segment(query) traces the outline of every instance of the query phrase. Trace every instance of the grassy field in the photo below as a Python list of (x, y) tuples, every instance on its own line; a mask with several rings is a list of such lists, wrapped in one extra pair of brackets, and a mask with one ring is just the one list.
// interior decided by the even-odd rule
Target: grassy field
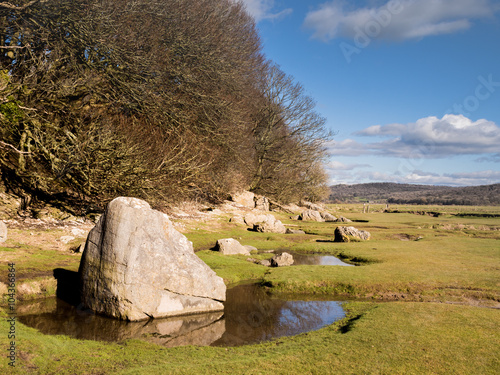
[[(369, 213), (362, 213), (362, 205), (331, 205), (330, 212), (356, 220), (351, 225), (371, 232), (371, 240), (363, 242), (333, 243), (333, 232), (338, 223), (293, 222), (286, 214), (276, 214), (284, 223), (305, 230), (306, 236), (257, 233), (228, 222), (228, 214), (214, 222), (186, 223), (185, 235), (192, 241), (199, 256), (222, 277), (228, 285), (249, 280), (259, 282), (272, 293), (331, 296), (350, 300), (345, 304), (346, 318), (321, 330), (260, 344), (229, 348), (211, 347), (192, 347), (166, 348), (138, 340), (131, 340), (114, 344), (73, 339), (63, 336), (47, 336), (21, 324), (16, 323), (16, 368), (9, 367), (7, 355), (9, 347), (7, 314), (3, 312), (0, 321), (0, 369), (3, 373), (80, 374), (326, 374), (500, 374), (500, 218), (483, 216), (455, 216), (464, 213), (499, 214), (497, 207), (397, 207), (398, 213), (382, 213), (386, 205), (372, 205)], [(43, 281), (49, 284), (54, 268), (77, 270), (80, 256), (69, 253), (69, 246), (54, 245), (61, 234), (46, 229), (25, 231), (17, 228), (0, 250), (0, 275), (4, 281), (7, 276), (7, 263), (14, 260), (19, 274), (18, 285), (32, 285), (24, 297), (55, 294), (54, 284), (36, 288)], [(336, 255), (359, 267), (298, 266), (270, 269), (248, 262), (244, 256), (223, 256), (209, 250), (218, 238), (235, 237), (243, 244), (266, 250), (272, 249)], [(255, 254), (254, 258), (264, 257), (268, 254)]]

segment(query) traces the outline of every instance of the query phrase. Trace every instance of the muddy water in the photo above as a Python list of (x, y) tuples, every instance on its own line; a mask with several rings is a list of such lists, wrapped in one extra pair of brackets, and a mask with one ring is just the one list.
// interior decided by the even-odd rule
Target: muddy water
[(53, 298), (31, 304), (19, 305), (19, 321), (46, 334), (61, 334), (83, 339), (117, 342), (132, 338), (136, 338), (170, 347), (186, 345), (196, 345), (233, 346), (260, 342), (284, 336), (288, 336), (319, 329), (346, 316), (339, 301), (320, 301), (288, 300), (272, 298), (262, 289), (254, 285), (241, 285), (227, 290), (227, 299), (224, 312), (195, 315), (138, 322), (124, 322), (95, 315), (90, 311), (69, 304), (59, 299)]

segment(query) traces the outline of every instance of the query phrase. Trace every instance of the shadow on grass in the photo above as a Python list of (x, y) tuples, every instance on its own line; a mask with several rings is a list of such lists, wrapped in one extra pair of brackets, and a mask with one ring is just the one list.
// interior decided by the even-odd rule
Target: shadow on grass
[(56, 297), (74, 306), (78, 306), (81, 302), (80, 298), (79, 283), (79, 276), (78, 272), (68, 270), (60, 268), (57, 268), (53, 270), (54, 277), (57, 281)]
[(346, 324), (340, 327), (340, 332), (343, 334), (350, 332), (353, 329), (356, 322), (358, 320), (363, 316), (361, 315), (357, 315), (347, 321)]

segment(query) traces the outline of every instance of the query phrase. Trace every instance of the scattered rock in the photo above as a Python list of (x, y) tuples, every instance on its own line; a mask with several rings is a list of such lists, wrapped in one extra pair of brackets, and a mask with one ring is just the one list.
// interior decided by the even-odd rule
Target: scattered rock
[(348, 227), (339, 226), (335, 229), (334, 236), (334, 242), (349, 242), (353, 239), (362, 240), (368, 240), (370, 237), (370, 233), (366, 231), (359, 230), (352, 226)]
[(0, 221), (0, 243), (2, 243), (6, 241), (8, 236), (8, 230), (6, 224), (2, 221)]
[(139, 199), (119, 197), (109, 203), (104, 214), (88, 235), (79, 270), (81, 282), (81, 296), (83, 305), (98, 313), (108, 316), (131, 321), (153, 318), (223, 310), (224, 306), (221, 302), (225, 300), (226, 288), (222, 278), (218, 277), (193, 251), (192, 243), (183, 235), (174, 229), (167, 215), (151, 209), (148, 203)]
[(232, 201), (242, 206), (250, 208), (254, 208), (255, 206), (255, 194), (251, 192), (247, 191), (242, 191), (244, 192), (239, 192), (232, 195), (231, 198)]
[(272, 214), (265, 214), (258, 212), (250, 212), (245, 215), (244, 220), (244, 221), (248, 226), (252, 227), (256, 224), (261, 222), (273, 220), (269, 217), (275, 218)]
[(324, 207), (322, 206), (321, 205), (306, 201), (302, 201), (300, 202), (301, 206), (305, 207), (311, 210), (317, 211), (321, 211), (324, 210)]
[(294, 263), (293, 256), (288, 253), (284, 252), (271, 258), (270, 262), (272, 267), (276, 267), (289, 266), (293, 264)]
[(222, 239), (217, 240), (215, 247), (215, 251), (219, 251), (222, 255), (235, 255), (239, 254), (246, 255), (250, 255), (250, 251), (236, 240), (232, 238)]
[(268, 259), (263, 259), (265, 260), (261, 260), (257, 263), (263, 266), (270, 267), (271, 267), (271, 261)]
[(281, 221), (276, 219), (273, 215), (268, 215), (268, 216), (265, 221), (259, 222), (261, 223), (254, 224), (253, 229), (255, 231), (265, 233), (286, 233), (287, 228), (283, 225)]
[(311, 221), (324, 222), (324, 220), (321, 215), (319, 211), (309, 209), (305, 211), (300, 215), (299, 219), (305, 221)]
[(351, 222), (353, 221), (342, 216), (341, 216), (335, 221), (338, 222)]
[(325, 222), (334, 222), (338, 220), (337, 217), (336, 217), (331, 214), (327, 212), (320, 212), (321, 216)]
[(269, 211), (270, 209), (270, 203), (269, 199), (263, 196), (260, 197), (256, 197), (255, 200), (255, 208), (262, 211)]
[(230, 220), (231, 223), (235, 223), (237, 224), (244, 225), (246, 224), (244, 219), (243, 216), (239, 215), (234, 215)]
[(305, 232), (301, 230), (299, 230), (287, 228), (286, 230), (286, 234), (305, 234)]

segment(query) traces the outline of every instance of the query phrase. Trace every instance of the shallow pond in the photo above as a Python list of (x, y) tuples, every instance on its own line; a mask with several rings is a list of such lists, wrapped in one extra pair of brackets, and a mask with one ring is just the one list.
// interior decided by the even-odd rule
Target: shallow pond
[(330, 255), (312, 254), (305, 254), (284, 250), (289, 253), (293, 256), (294, 261), (294, 265), (314, 265), (337, 266), (354, 266), (353, 264), (349, 264), (344, 262), (338, 258), (334, 256)]
[(125, 322), (98, 316), (87, 310), (73, 306), (59, 299), (52, 298), (30, 304), (19, 304), (18, 309), (18, 320), (26, 325), (37, 329), (46, 334), (61, 334), (83, 339), (107, 341), (120, 341), (132, 338), (136, 338), (170, 347), (188, 345), (234, 346), (260, 342), (284, 336), (288, 336), (319, 329), (345, 317), (340, 301), (322, 301), (288, 300), (272, 298), (262, 289), (255, 285), (240, 285), (227, 290), (227, 299), (224, 312), (203, 314), (136, 322)]

